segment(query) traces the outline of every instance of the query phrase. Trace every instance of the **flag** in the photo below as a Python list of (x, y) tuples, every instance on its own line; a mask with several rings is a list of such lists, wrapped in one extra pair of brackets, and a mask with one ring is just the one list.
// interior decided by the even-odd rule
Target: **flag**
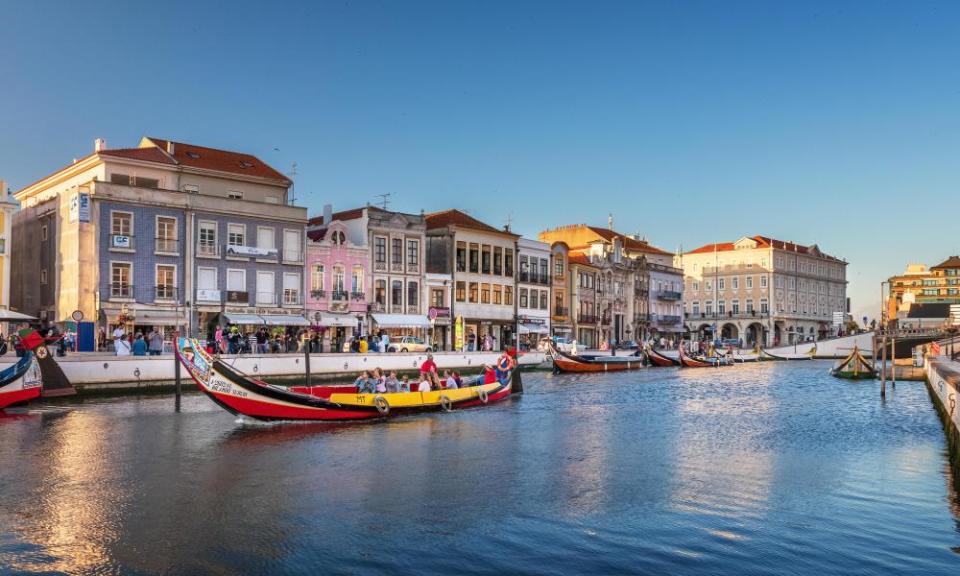
[(35, 329), (22, 329), (18, 334), (20, 338), (21, 346), (26, 350), (31, 351), (39, 346), (44, 344), (44, 339)]
[(933, 342), (930, 349), (931, 355), (937, 356), (941, 355), (941, 348), (939, 343), (937, 342)]

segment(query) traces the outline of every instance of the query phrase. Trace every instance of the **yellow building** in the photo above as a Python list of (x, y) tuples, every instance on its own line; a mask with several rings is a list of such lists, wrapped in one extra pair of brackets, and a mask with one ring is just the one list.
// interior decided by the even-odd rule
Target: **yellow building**
[(904, 273), (889, 278), (889, 295), (887, 303), (887, 319), (898, 319), (898, 313), (908, 313), (914, 304), (960, 304), (960, 256), (952, 256), (935, 266), (928, 268), (922, 264), (909, 264)]

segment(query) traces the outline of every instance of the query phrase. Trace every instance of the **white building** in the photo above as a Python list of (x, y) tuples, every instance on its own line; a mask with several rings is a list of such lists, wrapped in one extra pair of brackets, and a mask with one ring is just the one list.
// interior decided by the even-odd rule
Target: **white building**
[(521, 341), (525, 340), (534, 349), (540, 337), (545, 337), (551, 333), (551, 312), (550, 308), (552, 279), (551, 270), (551, 247), (548, 243), (520, 237), (517, 241), (518, 252), (517, 301), (518, 324)]
[(12, 253), (11, 238), (12, 217), (18, 206), (8, 194), (5, 181), (0, 178), (0, 309), (10, 309), (10, 264)]

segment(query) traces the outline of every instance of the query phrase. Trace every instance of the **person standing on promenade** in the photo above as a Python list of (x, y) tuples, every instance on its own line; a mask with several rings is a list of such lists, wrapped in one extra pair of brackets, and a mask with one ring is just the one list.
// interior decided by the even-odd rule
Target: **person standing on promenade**
[(152, 330), (149, 335), (149, 355), (153, 356), (157, 356), (161, 354), (163, 350), (163, 344), (164, 342), (163, 337), (158, 330)]

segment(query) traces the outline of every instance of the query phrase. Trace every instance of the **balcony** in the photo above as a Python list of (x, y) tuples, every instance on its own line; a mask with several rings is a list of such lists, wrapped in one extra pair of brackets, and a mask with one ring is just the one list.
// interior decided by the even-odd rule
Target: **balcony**
[(310, 293), (310, 297), (313, 299), (321, 299), (326, 298), (327, 294), (325, 290), (311, 290)]
[(658, 299), (666, 301), (679, 301), (682, 297), (682, 293), (677, 291), (670, 291), (660, 290), (657, 295)]
[(375, 302), (370, 304), (370, 308), (371, 312), (381, 313), (385, 312), (386, 308), (385, 304), (382, 302)]
[(110, 299), (133, 299), (135, 293), (133, 284), (121, 283), (110, 283)]
[(387, 265), (385, 261), (379, 261), (375, 260), (374, 263), (373, 267), (375, 272), (386, 272), (387, 270)]
[(201, 242), (196, 245), (196, 256), (204, 258), (220, 258), (221, 254), (221, 250), (219, 244)]
[(220, 303), (221, 299), (221, 291), (217, 289), (196, 289), (196, 303)]
[(277, 296), (275, 292), (259, 292), (259, 290), (256, 294), (256, 306), (275, 306), (277, 302)]
[(675, 315), (659, 315), (658, 318), (659, 322), (663, 324), (676, 324), (682, 322), (682, 317)]
[(347, 300), (349, 295), (348, 292), (340, 290), (334, 290), (331, 294), (333, 301), (343, 301)]
[(165, 254), (179, 254), (179, 242), (177, 239), (167, 238), (155, 238), (155, 252)]
[(578, 314), (577, 319), (578, 323), (585, 324), (597, 324), (598, 319), (596, 315), (582, 314)]
[(419, 274), (420, 272), (420, 268), (418, 263), (408, 263), (407, 266), (407, 273), (410, 274)]
[(303, 253), (298, 250), (284, 250), (282, 256), (283, 262), (287, 263), (298, 264), (303, 264)]
[(175, 286), (167, 284), (168, 285), (160, 285), (154, 286), (154, 301), (167, 301), (172, 302), (177, 300), (178, 290)]
[(249, 304), (249, 293), (246, 291), (241, 291), (227, 290), (226, 303), (237, 304), (241, 304), (245, 306)]
[(400, 273), (400, 274), (404, 273), (404, 266), (402, 261), (392, 261), (390, 271), (393, 273)]
[(365, 293), (361, 292), (350, 292), (350, 299), (354, 300), (355, 301), (364, 301), (365, 299)]
[(293, 289), (285, 289), (283, 293), (283, 306), (287, 307), (292, 306), (302, 306), (303, 304), (300, 291)]
[(135, 237), (132, 235), (111, 234), (109, 238), (109, 251), (132, 252), (135, 250)]
[(390, 306), (390, 312), (396, 314), (402, 314), (403, 312), (403, 306), (398, 304), (394, 304)]
[(528, 272), (522, 271), (519, 274), (519, 282), (528, 283), (530, 282), (530, 275)]
[(415, 315), (420, 313), (419, 308), (419, 306), (415, 305), (408, 305), (406, 308), (406, 313)]
[(569, 307), (555, 306), (553, 309), (553, 315), (559, 317), (567, 317), (569, 313)]

